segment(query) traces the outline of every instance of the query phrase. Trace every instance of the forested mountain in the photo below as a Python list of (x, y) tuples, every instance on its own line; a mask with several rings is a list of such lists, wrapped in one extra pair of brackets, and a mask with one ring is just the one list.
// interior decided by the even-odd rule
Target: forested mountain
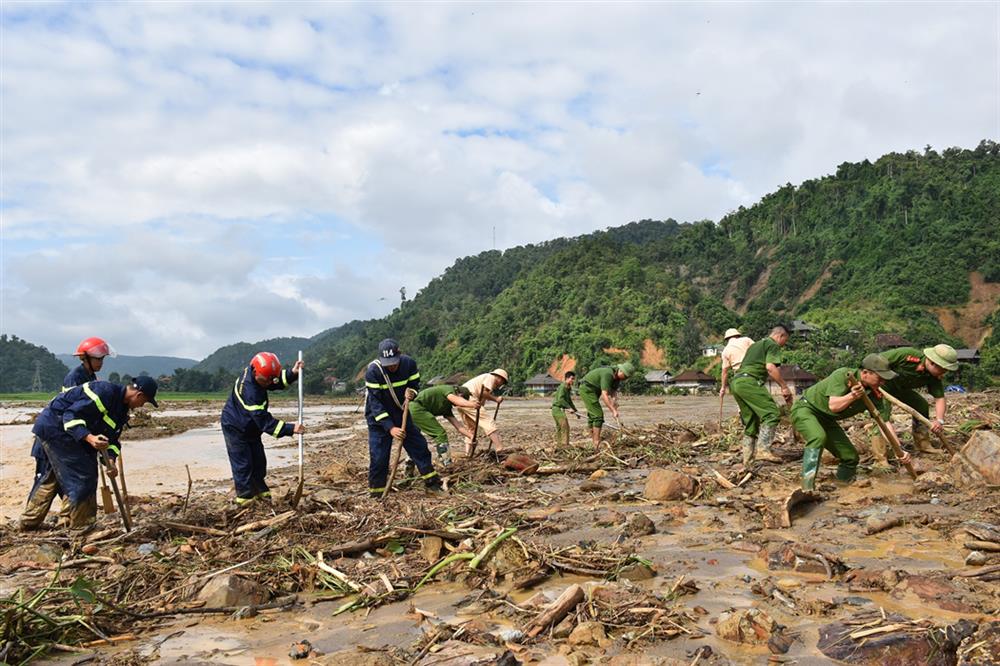
[[(0, 393), (28, 392), (39, 387), (41, 391), (56, 393), (60, 389), (62, 380), (70, 369), (44, 347), (35, 345), (17, 337), (4, 334), (0, 336)], [(38, 373), (39, 386), (35, 386), (36, 364)]]
[(294, 337), (284, 337), (265, 340), (254, 343), (241, 342), (221, 347), (191, 368), (197, 371), (212, 373), (217, 372), (220, 368), (231, 373), (237, 373), (247, 366), (253, 355), (260, 351), (269, 351), (275, 353), (284, 365), (290, 364), (296, 359), (298, 350), (303, 350), (309, 347), (313, 342), (308, 338)]
[[(985, 140), (974, 150), (957, 149), (887, 154), (875, 162), (842, 163), (832, 175), (781, 188), (751, 207), (736, 210), (717, 223), (644, 220), (590, 235), (462, 258), (408, 302), (383, 319), (353, 322), (317, 335), (309, 355), (329, 374), (350, 378), (360, 372), (381, 338), (392, 336), (421, 363), (423, 375), (484, 370), (501, 364), (522, 380), (549, 367), (562, 353), (575, 357), (583, 367), (621, 358), (620, 349), (636, 361), (649, 360), (650, 343), (665, 353), (661, 363), (674, 370), (694, 361), (703, 340), (717, 340), (726, 326), (739, 324), (758, 336), (770, 322), (800, 317), (824, 329), (792, 356), (818, 371), (872, 347), (875, 334), (894, 331), (918, 344), (946, 341), (962, 347), (984, 342), (984, 365), (1000, 375), (1000, 362), (987, 317), (997, 320), (995, 283), (1000, 282), (1000, 146)], [(973, 282), (986, 289), (987, 301), (975, 312), (966, 312)], [(941, 327), (947, 313), (967, 327)], [(835, 346), (850, 347), (844, 355), (831, 351)], [(962, 340), (960, 333), (987, 339)]]
[[(119, 355), (115, 357), (107, 357), (99, 374), (100, 379), (107, 379), (111, 373), (116, 373), (120, 376), (128, 375), (133, 377), (144, 373), (155, 378), (164, 375), (170, 375), (178, 368), (189, 369), (198, 362), (193, 359), (165, 356), (137, 356)], [(68, 366), (72, 367), (81, 363), (78, 358), (69, 354), (58, 354), (57, 357)]]

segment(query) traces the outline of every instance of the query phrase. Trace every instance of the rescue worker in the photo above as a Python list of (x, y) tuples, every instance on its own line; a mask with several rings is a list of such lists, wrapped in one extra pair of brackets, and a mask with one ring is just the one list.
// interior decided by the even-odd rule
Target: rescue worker
[(277, 356), (269, 352), (258, 352), (252, 359), (236, 382), (221, 414), (221, 424), (236, 491), (235, 504), (243, 505), (258, 499), (266, 500), (271, 498), (271, 492), (265, 481), (267, 470), (267, 462), (262, 439), (263, 432), (278, 438), (304, 432), (304, 425), (297, 423), (291, 424), (272, 416), (268, 410), (268, 391), (284, 389), (296, 381), (304, 364), (298, 360), (290, 371), (283, 369)]
[(726, 343), (721, 355), (721, 381), (720, 396), (724, 396), (726, 391), (729, 372), (738, 373), (747, 350), (755, 342), (752, 338), (742, 335), (737, 328), (729, 328), (723, 336)]
[(451, 465), (451, 458), (447, 433), (436, 417), (443, 417), (455, 427), (462, 435), (471, 437), (471, 432), (463, 426), (455, 416), (453, 410), (454, 406), (475, 409), (476, 403), (470, 399), (470, 391), (463, 386), (438, 385), (421, 390), (409, 404), (409, 413), (412, 423), (417, 426), (424, 435), (435, 439), (438, 459), (443, 466)]
[[(928, 401), (916, 390), (923, 388), (935, 399), (935, 417), (931, 431), (941, 434), (945, 422), (946, 404), (942, 379), (946, 372), (958, 369), (957, 352), (950, 346), (943, 343), (922, 350), (911, 347), (901, 347), (882, 352), (897, 377), (885, 383), (885, 390), (926, 417), (930, 418)], [(917, 450), (923, 453), (934, 453), (938, 451), (932, 444), (927, 426), (914, 418), (912, 422), (912, 437)], [(887, 465), (886, 456), (889, 444), (877, 430), (871, 440), (872, 453), (877, 465)]]
[[(867, 394), (889, 428), (891, 405), (881, 394), (878, 387), (898, 376), (891, 370), (888, 360), (878, 354), (870, 354), (863, 359), (860, 369), (841, 368), (808, 389), (791, 409), (791, 423), (805, 440), (802, 471), (802, 489), (814, 490), (823, 449), (829, 450), (838, 460), (836, 476), (838, 481), (848, 483), (854, 479), (859, 459), (857, 451), (844, 431), (836, 422), (867, 411), (862, 395)], [(848, 375), (861, 382), (848, 387)], [(906, 452), (900, 462), (904, 464), (911, 460)]]
[(393, 440), (402, 439), (402, 447), (415, 464), (427, 490), (439, 490), (442, 485), (440, 477), (434, 468), (426, 440), (418, 425), (408, 422), (404, 433), (402, 426), (403, 403), (407, 397), (412, 401), (417, 395), (420, 375), (415, 360), (408, 356), (401, 354), (397, 342), (391, 338), (379, 342), (377, 358), (369, 363), (365, 373), (366, 398), (365, 414), (369, 435), (369, 452), (370, 458), (368, 475), (370, 497), (377, 498), (383, 496), (386, 491)]
[(744, 434), (741, 446), (743, 467), (748, 467), (756, 460), (775, 462), (783, 462), (771, 450), (776, 428), (780, 421), (780, 411), (765, 385), (768, 376), (781, 387), (781, 394), (788, 406), (792, 405), (792, 393), (778, 371), (782, 360), (781, 349), (789, 340), (789, 331), (784, 325), (776, 325), (767, 337), (750, 345), (743, 358), (739, 370), (730, 381), (730, 390), (740, 409), (740, 415), (744, 428)]
[(591, 370), (582, 378), (579, 390), (580, 397), (586, 407), (588, 418), (588, 426), (591, 430), (592, 440), (596, 451), (599, 447), (602, 429), (604, 422), (604, 411), (599, 402), (603, 400), (616, 420), (621, 420), (617, 402), (617, 394), (620, 383), (633, 373), (634, 367), (630, 361), (616, 365), (599, 367)]
[[(40, 442), (50, 465), (44, 477), (36, 479), (29, 495), (25, 510), (20, 519), (20, 529), (33, 530), (42, 524), (56, 494), (66, 495), (68, 507), (65, 513), (71, 529), (87, 530), (95, 522), (97, 511), (96, 495), (98, 472), (97, 465), (98, 451), (107, 450), (112, 460), (118, 457), (121, 433), (129, 419), (129, 412), (147, 403), (158, 406), (155, 399), (157, 384), (151, 377), (136, 377), (128, 387), (102, 381), (89, 382), (68, 390), (55, 397), (36, 419), (32, 431)], [(117, 471), (113, 465), (104, 470), (110, 477), (116, 476)]]
[[(89, 337), (80, 342), (73, 355), (81, 359), (81, 364), (70, 371), (62, 381), (61, 392), (66, 392), (73, 388), (98, 379), (96, 373), (100, 371), (105, 357), (116, 355), (106, 341), (98, 337)], [(49, 465), (40, 439), (36, 436), (32, 445), (31, 454), (35, 459), (36, 465), (34, 484), (39, 484), (40, 480), (48, 475)], [(61, 515), (65, 516), (68, 509), (68, 504), (64, 504)], [(62, 492), (58, 492), (59, 496), (63, 497)]]
[(565, 410), (569, 410), (575, 415), (579, 414), (572, 401), (572, 387), (575, 381), (576, 373), (568, 370), (564, 375), (564, 380), (555, 392), (552, 404), (552, 413), (556, 426), (555, 442), (557, 446), (561, 445), (568, 447), (570, 431), (569, 425)]
[(469, 432), (465, 439), (467, 457), (472, 451), (472, 440), (475, 434), (478, 410), (478, 427), (490, 440), (491, 446), (498, 455), (503, 449), (502, 441), (492, 414), (486, 406), (486, 402), (491, 401), (500, 404), (504, 401), (503, 396), (498, 395), (498, 391), (509, 382), (509, 376), (505, 369), (497, 368), (490, 372), (481, 374), (465, 382), (463, 386), (469, 390), (471, 399), (475, 401), (477, 407), (469, 408), (459, 408), (458, 412), (465, 426)]
[(62, 391), (66, 391), (72, 388), (98, 379), (97, 374), (102, 368), (105, 357), (110, 356), (114, 357), (116, 354), (106, 341), (98, 337), (90, 337), (80, 342), (73, 356), (81, 359), (81, 364), (72, 369), (66, 376), (62, 383)]

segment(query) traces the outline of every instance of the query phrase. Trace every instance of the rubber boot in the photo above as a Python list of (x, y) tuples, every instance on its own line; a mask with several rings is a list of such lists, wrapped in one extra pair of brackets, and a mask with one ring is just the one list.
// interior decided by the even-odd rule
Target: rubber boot
[(811, 491), (815, 489), (816, 476), (818, 475), (822, 450), (817, 448), (808, 447), (804, 449), (802, 468), (802, 489), (806, 491)]
[(844, 486), (849, 485), (854, 479), (856, 475), (856, 467), (852, 465), (848, 465), (844, 463), (838, 464), (836, 473), (837, 485)]
[(407, 459), (404, 465), (404, 471), (403, 478), (398, 483), (398, 487), (403, 488), (408, 488), (417, 476), (416, 464), (412, 460)]
[(932, 444), (929, 430), (923, 424), (919, 424), (919, 428), (915, 425), (912, 431), (912, 435), (916, 448), (920, 453), (931, 454), (940, 452)]
[(436, 445), (439, 461), (442, 466), (451, 466), (452, 461), (448, 442), (438, 442)]
[(887, 454), (889, 446), (887, 441), (882, 434), (877, 431), (870, 437), (870, 448), (873, 459), (874, 466), (878, 468), (887, 469), (889, 465), (887, 458)]
[(756, 438), (748, 435), (744, 435), (741, 444), (743, 467), (749, 467), (754, 460)]
[(776, 426), (764, 424), (760, 428), (756, 444), (757, 451), (756, 456), (757, 460), (768, 462), (775, 462), (779, 463), (784, 462), (783, 459), (775, 455), (771, 450), (771, 445), (775, 436)]

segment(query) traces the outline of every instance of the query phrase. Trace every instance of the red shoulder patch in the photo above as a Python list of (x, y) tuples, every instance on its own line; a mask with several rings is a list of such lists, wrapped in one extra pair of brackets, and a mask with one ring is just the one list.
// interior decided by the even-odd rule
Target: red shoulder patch
[(922, 360), (918, 357), (910, 355), (904, 359), (908, 362), (914, 363), (918, 363)]

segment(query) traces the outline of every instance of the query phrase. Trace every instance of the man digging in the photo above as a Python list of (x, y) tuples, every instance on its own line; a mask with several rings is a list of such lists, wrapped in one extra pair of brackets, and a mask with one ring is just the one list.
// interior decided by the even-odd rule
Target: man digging
[(788, 405), (792, 405), (792, 393), (778, 371), (782, 360), (781, 349), (789, 340), (789, 331), (784, 325), (775, 325), (767, 337), (750, 345), (744, 356), (739, 370), (730, 382), (730, 390), (737, 403), (744, 428), (744, 435), (741, 446), (743, 467), (747, 468), (756, 460), (771, 462), (783, 462), (771, 450), (776, 428), (780, 421), (780, 411), (764, 384), (769, 377), (781, 387), (781, 394)]
[(436, 417), (443, 417), (450, 423), (464, 436), (471, 439), (472, 433), (460, 423), (454, 414), (453, 407), (476, 409), (476, 403), (471, 400), (469, 389), (463, 386), (439, 385), (420, 390), (409, 406), (410, 419), (426, 436), (435, 439), (439, 463), (445, 466), (451, 465), (448, 435)]
[(477, 430), (481, 429), (488, 438), (496, 454), (502, 453), (503, 445), (498, 429), (492, 414), (486, 406), (486, 402), (491, 401), (498, 405), (502, 403), (504, 399), (496, 393), (509, 381), (508, 373), (503, 368), (497, 368), (490, 372), (481, 374), (467, 381), (463, 385), (470, 393), (470, 397), (477, 405), (472, 408), (457, 406), (457, 410), (469, 434), (465, 438), (467, 456), (474, 454), (473, 439), (477, 438)]
[(588, 416), (588, 425), (591, 430), (592, 439), (595, 452), (600, 448), (601, 434), (604, 422), (604, 412), (601, 406), (601, 400), (607, 406), (616, 420), (621, 421), (617, 403), (617, 396), (619, 385), (633, 373), (634, 367), (630, 361), (613, 366), (596, 368), (587, 373), (581, 381), (579, 392), (580, 398), (585, 404)]
[(568, 420), (566, 416), (566, 409), (570, 410), (575, 415), (579, 415), (572, 401), (572, 387), (575, 381), (576, 374), (572, 371), (567, 371), (564, 376), (564, 380), (556, 390), (552, 405), (552, 413), (556, 426), (555, 442), (557, 446), (568, 447), (570, 431)]
[[(838, 460), (836, 479), (846, 485), (855, 478), (859, 457), (857, 451), (844, 431), (837, 422), (866, 411), (863, 395), (867, 394), (889, 429), (893, 427), (889, 422), (891, 405), (881, 394), (879, 387), (898, 376), (890, 368), (887, 360), (878, 354), (870, 354), (862, 360), (861, 369), (841, 368), (808, 389), (791, 410), (792, 426), (804, 437), (805, 443), (802, 467), (802, 490), (814, 491), (823, 449), (830, 451)], [(900, 463), (907, 464), (911, 458), (905, 451)], [(849, 377), (861, 380), (849, 387)]]

